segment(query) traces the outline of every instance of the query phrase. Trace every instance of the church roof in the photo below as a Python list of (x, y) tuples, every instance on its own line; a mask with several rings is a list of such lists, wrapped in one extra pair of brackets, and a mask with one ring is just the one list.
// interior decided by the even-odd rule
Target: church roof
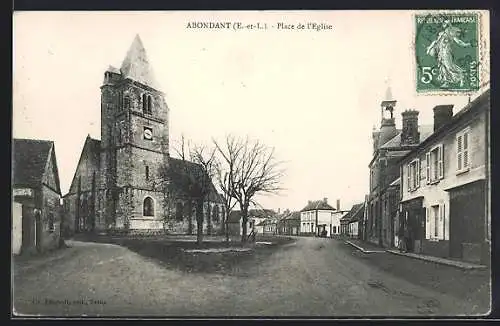
[(193, 180), (200, 183), (207, 182), (210, 188), (209, 200), (213, 202), (222, 203), (221, 198), (207, 174), (203, 170), (201, 165), (189, 161), (185, 161), (181, 159), (173, 158), (169, 158), (169, 176), (172, 188), (176, 191), (177, 195), (186, 197), (190, 197), (190, 188)]
[(146, 51), (139, 36), (140, 35), (136, 35), (129, 49), (125, 58), (122, 63), (120, 70), (123, 78), (128, 78), (157, 90), (159, 90), (159, 86), (156, 81), (154, 74), (150, 66)]
[[(398, 134), (383, 144), (380, 148), (384, 149), (401, 147), (401, 136), (402, 132), (398, 128)], [(418, 130), (420, 133), (420, 142), (422, 142), (427, 138), (433, 133), (433, 125), (420, 125), (418, 126)]]
[(79, 168), (83, 163), (88, 168), (99, 169), (100, 163), (101, 140), (96, 139), (92, 138), (88, 134), (84, 143), (83, 148), (74, 173), (68, 193), (65, 196), (76, 192), (77, 188), (77, 177), (80, 172)]
[[(53, 141), (29, 139), (13, 139), (13, 144), (12, 149), (13, 153), (12, 157), (13, 161), (12, 172), (13, 185), (33, 187), (37, 187), (41, 184), (45, 170), (46, 165), (49, 159), (55, 158), (54, 153), (50, 151), (54, 145)], [(58, 175), (55, 176), (57, 188), (60, 192)], [(56, 162), (54, 162), (56, 171), (57, 175), (57, 167)]]

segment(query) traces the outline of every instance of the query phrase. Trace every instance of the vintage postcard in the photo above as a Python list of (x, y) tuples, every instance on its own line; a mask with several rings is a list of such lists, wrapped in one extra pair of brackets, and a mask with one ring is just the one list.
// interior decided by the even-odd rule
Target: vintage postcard
[(11, 242), (12, 246), (12, 318), (96, 317), (141, 318), (314, 317), (318, 318), (425, 317), (486, 316), (491, 311), (491, 184), (490, 135), (489, 12), (484, 10), (454, 11), (344, 11), (288, 11), (14, 12)]

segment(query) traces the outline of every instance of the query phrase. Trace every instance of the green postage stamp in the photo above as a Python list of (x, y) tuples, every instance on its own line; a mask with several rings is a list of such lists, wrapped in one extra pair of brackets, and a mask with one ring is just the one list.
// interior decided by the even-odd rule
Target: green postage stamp
[(470, 12), (452, 12), (448, 13), (437, 12), (415, 15), (416, 32), (415, 37), (416, 81), (416, 87), (417, 93), (436, 92), (474, 92), (480, 88), (480, 65), (479, 36), (480, 17), (478, 13)]

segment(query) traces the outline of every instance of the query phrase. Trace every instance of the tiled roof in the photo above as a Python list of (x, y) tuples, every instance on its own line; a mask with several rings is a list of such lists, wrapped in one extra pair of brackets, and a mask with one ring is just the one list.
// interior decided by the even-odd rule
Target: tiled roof
[(53, 145), (53, 141), (26, 139), (14, 139), (12, 145), (13, 156), (12, 154), (13, 162), (12, 170), (13, 176), (13, 185), (19, 185), (33, 187), (40, 186), (45, 169), (49, 156), (50, 151)]
[(480, 110), (485, 109), (490, 107), (490, 90), (489, 88), (483, 92), (454, 115), (449, 122), (434, 132), (428, 137), (420, 143), (418, 147), (414, 148), (411, 152), (408, 152), (405, 158), (412, 155), (416, 151), (418, 151), (429, 144), (442, 135), (446, 133), (458, 123), (467, 117), (470, 112), (477, 112)]
[[(389, 140), (381, 146), (379, 147), (384, 149), (401, 147), (401, 136), (402, 132), (398, 128), (398, 134)], [(420, 134), (420, 142), (422, 142), (427, 138), (433, 133), (433, 125), (419, 125), (418, 130)]]
[(364, 203), (360, 203), (352, 206), (351, 210), (340, 220), (345, 221), (359, 221), (362, 216), (363, 216), (364, 210)]
[(296, 212), (293, 212), (284, 218), (287, 220), (300, 220), (300, 212), (294, 211)]
[(155, 77), (151, 68), (149, 62), (147, 55), (139, 35), (136, 35), (130, 48), (129, 49), (120, 69), (123, 78), (128, 78), (155, 89), (159, 91), (159, 86), (156, 81)]
[(307, 204), (301, 211), (321, 210), (336, 210), (333, 207), (323, 200), (319, 200), (315, 201), (312, 201)]

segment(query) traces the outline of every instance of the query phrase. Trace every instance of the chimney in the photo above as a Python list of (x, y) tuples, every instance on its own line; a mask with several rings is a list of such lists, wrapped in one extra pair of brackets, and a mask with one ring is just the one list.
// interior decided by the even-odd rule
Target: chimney
[(415, 110), (409, 110), (402, 112), (402, 126), (401, 141), (401, 145), (412, 145), (420, 143), (420, 134), (418, 130), (418, 118), (419, 112)]
[(326, 198), (323, 198), (323, 202), (326, 204), (328, 202), (328, 198), (324, 197)]
[(433, 112), (434, 110), (434, 132), (435, 132), (442, 127), (448, 124), (451, 120), (453, 116), (453, 105), (437, 105), (439, 106), (434, 107)]
[(336, 207), (337, 211), (340, 211), (340, 199), (337, 199), (336, 203)]

